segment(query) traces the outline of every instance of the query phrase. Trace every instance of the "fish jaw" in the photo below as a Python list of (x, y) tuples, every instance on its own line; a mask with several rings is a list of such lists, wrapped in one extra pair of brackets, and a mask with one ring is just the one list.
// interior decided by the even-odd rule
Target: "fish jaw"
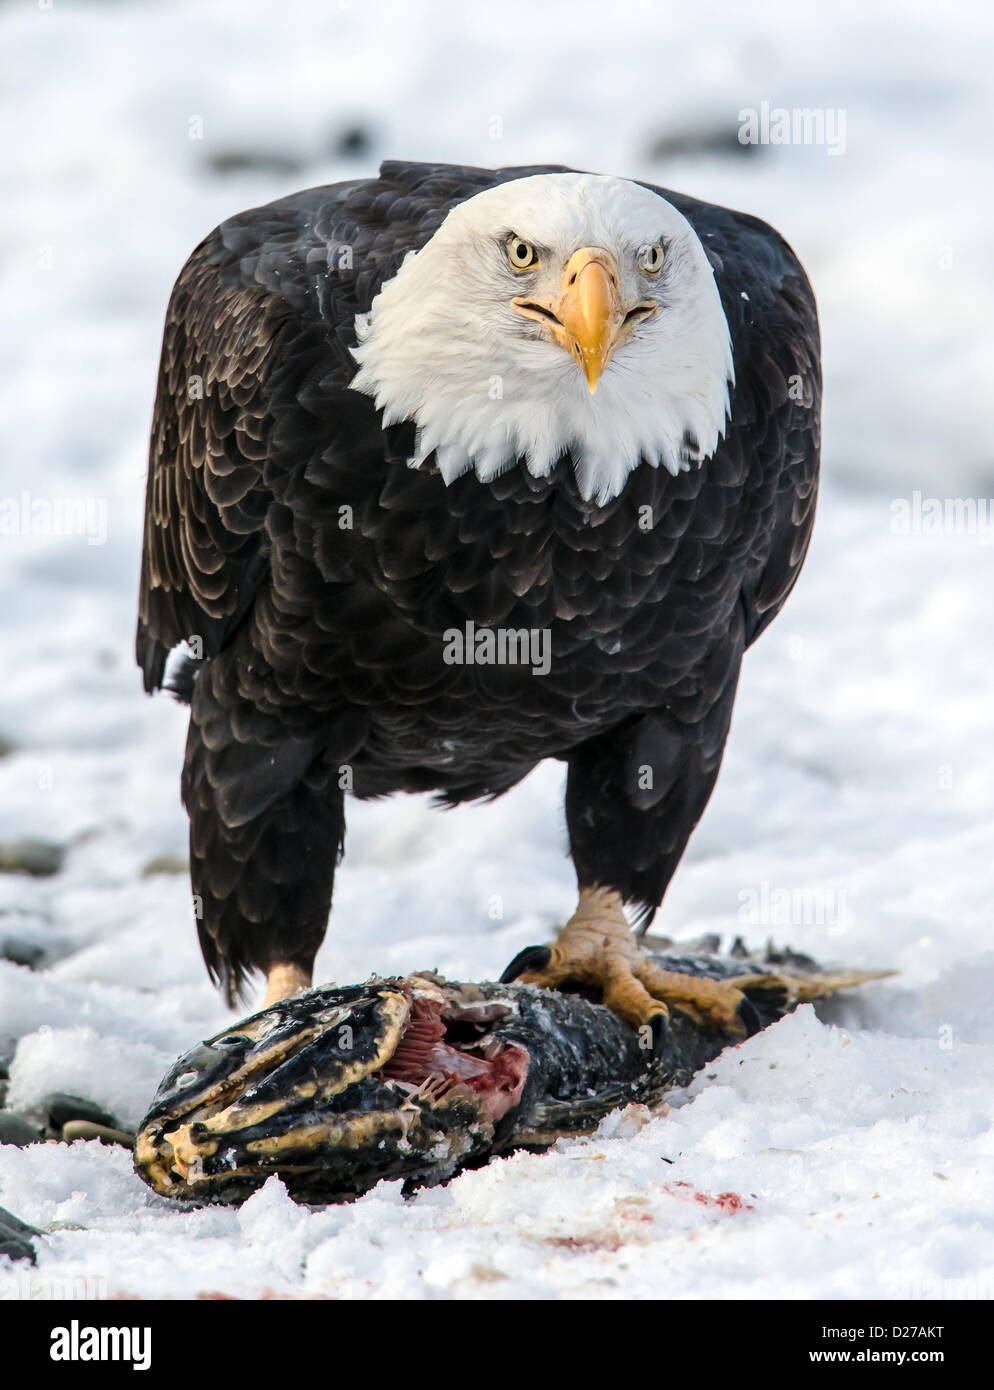
[(317, 990), (279, 1003), (192, 1049), (169, 1071), (137, 1136), (135, 1160), (138, 1172), (160, 1195), (196, 1201), (241, 1200), (272, 1173), (279, 1173), (292, 1189), (346, 1196), (367, 1189), (385, 1176), (437, 1181), (449, 1175), (465, 1160), (491, 1149), (496, 1128), (520, 1103), (531, 1060), (525, 1046), (494, 1037), (492, 1025), (514, 1011), (513, 1003), (464, 997), (462, 990), (413, 975), (344, 989)]

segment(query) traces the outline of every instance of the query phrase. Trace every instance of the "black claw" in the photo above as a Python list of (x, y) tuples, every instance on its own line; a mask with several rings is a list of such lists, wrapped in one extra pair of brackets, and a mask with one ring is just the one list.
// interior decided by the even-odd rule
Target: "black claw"
[(743, 997), (736, 1011), (737, 1016), (746, 1031), (746, 1035), (750, 1037), (762, 1030), (762, 1025), (759, 1013), (754, 1005), (747, 997)]
[(546, 946), (531, 946), (524, 949), (517, 954), (505, 969), (500, 977), (500, 983), (511, 983), (519, 976), (529, 970), (541, 970), (548, 966), (551, 959), (551, 949)]
[(652, 1016), (649, 1021), (652, 1032), (652, 1051), (654, 1060), (661, 1060), (664, 1055), (669, 1035), (669, 1029), (666, 1014), (659, 1013)]

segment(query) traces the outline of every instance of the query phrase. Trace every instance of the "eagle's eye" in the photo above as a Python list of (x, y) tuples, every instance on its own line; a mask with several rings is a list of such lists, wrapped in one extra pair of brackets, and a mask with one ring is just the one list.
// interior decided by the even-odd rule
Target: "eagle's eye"
[(513, 233), (506, 241), (506, 250), (509, 262), (514, 269), (519, 271), (535, 269), (539, 263), (539, 258), (535, 249), (532, 245)]
[(663, 249), (661, 241), (640, 248), (637, 260), (639, 269), (650, 275), (657, 275), (662, 268), (663, 260)]

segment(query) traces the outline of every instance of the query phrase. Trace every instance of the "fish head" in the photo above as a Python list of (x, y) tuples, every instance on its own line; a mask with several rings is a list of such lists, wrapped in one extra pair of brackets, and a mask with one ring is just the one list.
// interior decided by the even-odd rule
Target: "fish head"
[(529, 1069), (529, 1052), (520, 1042), (498, 1036), (499, 1024), (515, 1012), (513, 999), (487, 998), (472, 986), (451, 986), (430, 976), (375, 979), (361, 985), (314, 990), (271, 1006), (189, 1050), (167, 1073), (138, 1132), (135, 1155), (137, 1172), (160, 1194), (180, 1199), (238, 1201), (276, 1172), (294, 1193), (324, 1201), (365, 1191), (385, 1176), (441, 1180), (474, 1155), (490, 1150), (497, 1126), (509, 1118), (521, 1101)]

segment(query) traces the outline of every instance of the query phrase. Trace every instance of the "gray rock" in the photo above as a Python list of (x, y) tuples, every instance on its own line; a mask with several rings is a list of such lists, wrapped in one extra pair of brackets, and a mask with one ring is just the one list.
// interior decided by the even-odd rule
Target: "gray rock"
[(112, 1144), (134, 1149), (135, 1135), (125, 1131), (84, 1120), (71, 1120), (62, 1127), (61, 1137), (64, 1143), (76, 1140), (98, 1140), (106, 1144)]
[(337, 158), (365, 158), (373, 148), (373, 139), (371, 131), (363, 125), (357, 123), (345, 127), (336, 133), (331, 140), (331, 153)]
[(57, 1132), (62, 1130), (65, 1125), (72, 1121), (82, 1121), (112, 1129), (121, 1129), (115, 1118), (108, 1112), (90, 1100), (65, 1093), (49, 1093), (42, 1102), (42, 1108), (47, 1116), (50, 1127)]
[(292, 153), (274, 150), (269, 151), (258, 148), (228, 148), (209, 154), (206, 161), (208, 168), (212, 173), (223, 176), (248, 173), (262, 173), (274, 176), (288, 176), (300, 172), (304, 166), (304, 162)]
[(15, 936), (6, 936), (0, 942), (0, 957), (33, 970), (38, 968), (44, 963), (46, 956), (45, 950), (36, 944)]
[(43, 1136), (38, 1129), (15, 1112), (6, 1110), (0, 1110), (0, 1144), (8, 1144), (18, 1147), (22, 1147), (43, 1141)]
[(64, 847), (54, 842), (32, 837), (24, 837), (0, 843), (0, 872), (25, 873), (34, 876), (49, 876), (59, 872), (64, 862), (66, 851)]
[(766, 150), (766, 146), (740, 142), (737, 127), (723, 125), (688, 127), (660, 132), (649, 144), (647, 151), (648, 158), (655, 161), (684, 158), (752, 156)]
[(43, 1232), (20, 1220), (4, 1208), (0, 1207), (0, 1255), (6, 1256), (14, 1260), (27, 1260), (33, 1264), (36, 1260), (36, 1254), (32, 1242), (33, 1238), (43, 1236)]
[(186, 874), (189, 869), (189, 860), (185, 857), (172, 854), (162, 854), (153, 857), (144, 864), (141, 870), (142, 877), (147, 877), (164, 874), (175, 875)]

